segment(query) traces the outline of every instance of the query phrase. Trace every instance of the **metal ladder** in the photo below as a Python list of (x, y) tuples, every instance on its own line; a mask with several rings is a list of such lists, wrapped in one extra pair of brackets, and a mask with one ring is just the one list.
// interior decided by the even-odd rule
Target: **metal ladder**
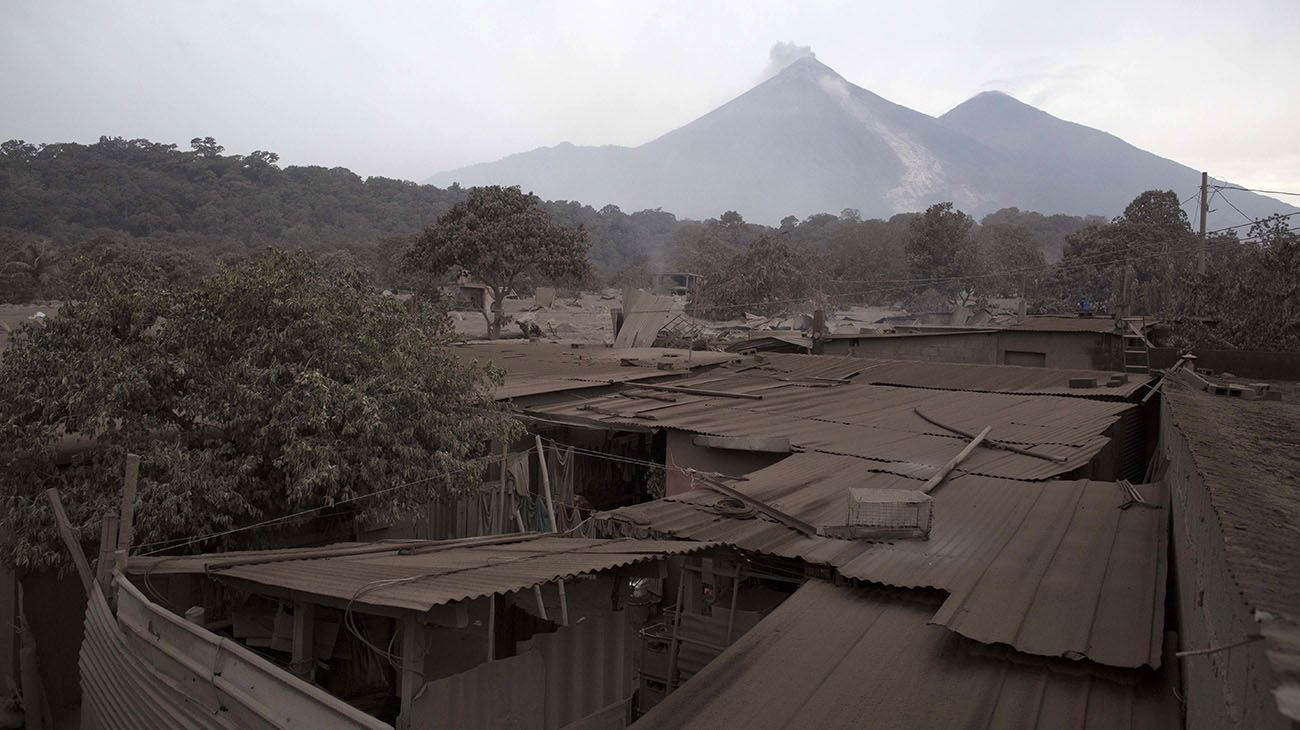
[(1124, 334), (1123, 356), (1125, 373), (1150, 373), (1150, 344), (1143, 333), (1145, 329), (1145, 317), (1142, 318), (1142, 330), (1137, 329), (1131, 320), (1124, 320), (1127, 330)]

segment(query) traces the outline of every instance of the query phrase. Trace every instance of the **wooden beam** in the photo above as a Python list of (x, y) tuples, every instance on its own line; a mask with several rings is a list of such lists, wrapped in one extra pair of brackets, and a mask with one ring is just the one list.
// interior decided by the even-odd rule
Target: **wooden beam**
[(557, 580), (559, 598), (561, 615), (561, 625), (566, 626), (570, 626), (565, 582), (563, 578)]
[(492, 594), (488, 596), (489, 606), (487, 624), (487, 652), (486, 661), (493, 661), (495, 658), (495, 643), (496, 633), (495, 629), (496, 619), (496, 595)]
[(412, 701), (423, 685), (424, 641), (424, 629), (417, 615), (407, 615), (401, 622), (402, 648), (400, 660), (401, 670), (399, 690), (400, 708), (397, 727), (401, 730), (409, 730), (415, 727), (412, 723), (413, 719), (411, 715)]
[(535, 435), (535, 440), (538, 453), (538, 458), (545, 499), (545, 503), (549, 517), (551, 527), (550, 532), (556, 532), (558, 528), (554, 508), (547, 464), (545, 454), (545, 447), (541, 439), (540, 435)]
[[(987, 445), (990, 447), (1041, 459), (1058, 462), (1064, 462), (1068, 460), (1065, 456), (1040, 454), (1023, 448), (990, 439), (986, 439)], [(975, 435), (955, 427), (940, 422), (924, 413), (918, 407), (912, 410), (920, 417), (931, 424), (955, 434), (962, 436), (969, 440), (975, 438)]]
[[(548, 620), (540, 585), (534, 585), (533, 590), (539, 617), (545, 620)], [(525, 527), (517, 505), (513, 507), (513, 513), (518, 527), (521, 532), (525, 531)]]
[(115, 557), (118, 535), (118, 516), (107, 513), (101, 523), (101, 531), (99, 553), (96, 568), (96, 579), (105, 595), (110, 597), (112, 586), (112, 576), (116, 563)]
[(635, 387), (640, 388), (704, 396), (759, 400), (763, 398), (762, 394), (748, 393), (740, 393), (680, 386), (675, 386), (638, 382)]
[[(559, 530), (554, 507), (549, 477), (549, 472), (545, 456), (546, 448), (539, 435), (535, 435), (537, 449), (546, 505), (551, 525), (550, 532), (555, 533)], [(564, 579), (560, 577), (557, 581), (559, 596), (561, 616), (561, 625), (569, 626), (566, 589)]]
[(955, 456), (924, 484), (920, 491), (928, 493), (941, 484), (951, 471), (964, 460), (985, 438), (991, 429), (991, 426), (987, 426)]
[(753, 507), (758, 511), (778, 521), (808, 537), (815, 537), (818, 533), (816, 528), (810, 524), (774, 508), (762, 501), (738, 491), (696, 471), (687, 469), (687, 471), (700, 479), (708, 487), (724, 495), (738, 500)]
[(120, 512), (120, 524), (117, 539), (117, 547), (129, 553), (133, 538), (133, 520), (135, 501), (137, 491), (140, 457), (135, 454), (127, 454)]
[(94, 578), (82, 549), (73, 532), (72, 527), (61, 502), (57, 488), (48, 488), (45, 493), (50, 503), (58, 531), (63, 542), (70, 554), (87, 594), (91, 592)]
[(294, 611), (292, 635), (292, 658), (290, 667), (291, 673), (310, 681), (314, 672), (314, 634), (315, 604), (307, 601), (295, 601), (294, 606)]

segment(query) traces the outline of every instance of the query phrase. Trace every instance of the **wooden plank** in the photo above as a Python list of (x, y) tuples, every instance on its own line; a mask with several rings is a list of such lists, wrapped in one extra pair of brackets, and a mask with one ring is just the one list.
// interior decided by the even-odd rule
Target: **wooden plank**
[[(1041, 454), (1016, 446), (987, 438), (986, 442), (989, 447), (1003, 450), (1045, 460), (1060, 462), (1068, 461), (1067, 457), (1062, 456)], [(944, 424), (922, 412), (918, 407), (912, 410), (924, 420), (940, 428), (972, 440), (975, 435), (953, 426)]]
[(550, 532), (555, 532), (557, 529), (557, 525), (553, 502), (548, 469), (545, 454), (545, 448), (541, 439), (540, 435), (535, 435), (535, 438), (542, 482), (544, 490), (545, 502), (551, 526)]
[(762, 394), (748, 393), (738, 393), (689, 387), (644, 383), (639, 383), (635, 386), (639, 388), (704, 396), (759, 400), (763, 398)]
[(399, 691), (400, 709), (397, 727), (401, 730), (412, 729), (412, 701), (423, 685), (424, 641), (424, 629), (416, 615), (409, 615), (402, 620), (402, 637), (401, 670)]
[(295, 601), (294, 606), (292, 641), (292, 658), (290, 667), (291, 673), (310, 681), (314, 672), (314, 636), (315, 604), (307, 601)]
[(85, 589), (88, 594), (94, 581), (94, 576), (80, 545), (74, 534), (69, 520), (60, 499), (57, 488), (48, 488), (45, 493), (50, 503), (58, 531), (66, 549), (68, 550)]
[(812, 537), (817, 536), (818, 532), (816, 528), (810, 524), (772, 507), (764, 502), (729, 487), (713, 479), (693, 470), (686, 470), (692, 474), (698, 476), (703, 483), (710, 488), (727, 496), (741, 501), (753, 507), (758, 511), (797, 531), (806, 536)]
[(928, 493), (938, 486), (956, 466), (960, 464), (985, 438), (991, 430), (991, 426), (987, 426), (955, 456), (924, 484), (920, 491)]
[(120, 523), (117, 544), (118, 548), (129, 552), (133, 539), (133, 521), (135, 501), (137, 492), (140, 457), (135, 454), (126, 454), (125, 472), (120, 513)]
[(117, 515), (107, 514), (101, 522), (101, 530), (99, 554), (96, 569), (96, 580), (107, 597), (112, 595), (112, 577), (116, 564), (115, 555), (119, 531)]

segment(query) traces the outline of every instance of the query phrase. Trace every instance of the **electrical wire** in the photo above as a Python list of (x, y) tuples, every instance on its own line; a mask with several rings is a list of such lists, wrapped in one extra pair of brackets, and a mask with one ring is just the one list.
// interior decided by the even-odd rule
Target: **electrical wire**
[(1282, 214), (1274, 214), (1260, 219), (1252, 220), (1248, 223), (1244, 223), (1209, 231), (1207, 231), (1207, 235), (1210, 235), (1246, 227), (1252, 226), (1258, 223), (1266, 222), (1272, 220), (1280, 220), (1289, 218), (1296, 215), (1300, 215), (1300, 211)]
[[(136, 546), (137, 550), (160, 545), (165, 545), (153, 551), (135, 553), (136, 557), (150, 556), (172, 549), (271, 525), (303, 517), (312, 513), (346, 504), (443, 479), (446, 475), (428, 477), (370, 492), (334, 502), (328, 505), (323, 505), (244, 526), (194, 537), (150, 542)], [(473, 459), (469, 461), (500, 461), (504, 458), (500, 454)], [(531, 447), (523, 453), (529, 453), (534, 449)]]
[(1246, 214), (1226, 197), (1222, 192), (1222, 188), (1216, 188), (1215, 193), (1235, 211), (1243, 217), (1243, 218), (1251, 223), (1255, 223), (1255, 220)]
[(1222, 185), (1214, 187), (1221, 189), (1251, 192), (1273, 195), (1300, 196), (1300, 192), (1294, 192), (1258, 189), (1233, 186), (1225, 186)]
[[(891, 293), (912, 290), (916, 284), (961, 281), (1005, 276), (1015, 274), (1042, 272), (1064, 272), (1112, 263), (1128, 262), (1135, 254), (1132, 249), (1121, 254), (1099, 253), (1073, 259), (1068, 262), (1016, 269), (1008, 269), (978, 274), (904, 279), (891, 279), (875, 280), (881, 283), (898, 282), (898, 286), (876, 288), (865, 290), (823, 295), (828, 300), (862, 297), (867, 295)], [(788, 299), (775, 299), (729, 304), (702, 304), (703, 309), (728, 310), (741, 309), (756, 305), (797, 304), (814, 301), (813, 296)], [(650, 309), (627, 310), (623, 314), (664, 313), (677, 312), (678, 308)], [(1136, 255), (1164, 255), (1172, 252), (1173, 244), (1168, 242), (1164, 247), (1144, 252), (1136, 252)], [(847, 284), (864, 283), (873, 283), (872, 280), (832, 280), (831, 283)], [(1209, 245), (1224, 245), (1240, 241), (1215, 241)]]

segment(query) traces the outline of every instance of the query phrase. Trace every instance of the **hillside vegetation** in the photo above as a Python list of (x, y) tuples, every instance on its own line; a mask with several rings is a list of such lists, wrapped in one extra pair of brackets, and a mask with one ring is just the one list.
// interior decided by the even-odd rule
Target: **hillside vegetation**
[[(344, 167), (279, 166), (277, 154), (259, 150), (247, 155), (229, 154), (211, 138), (194, 138), (188, 150), (147, 140), (105, 137), (95, 144), (55, 143), (38, 145), (15, 140), (0, 143), (0, 301), (12, 302), (73, 297), (87, 268), (147, 272), (169, 283), (192, 283), (215, 270), (218, 262), (240, 260), (268, 246), (302, 248), (322, 258), (366, 271), (377, 286), (416, 288), (411, 275), (403, 271), (401, 256), (424, 230), (466, 195), (460, 187), (441, 188), (379, 177), (362, 178)], [(854, 210), (785, 219), (778, 228), (745, 223), (733, 212), (700, 222), (681, 220), (668, 211), (649, 210), (627, 213), (610, 204), (598, 209), (575, 201), (548, 201), (545, 206), (557, 223), (587, 230), (598, 284), (643, 283), (648, 273), (669, 268), (712, 269), (717, 261), (697, 261), (683, 252), (717, 240), (730, 248), (745, 248), (765, 235), (780, 235), (816, 258), (808, 267), (829, 269), (833, 278), (878, 278), (904, 264), (893, 260), (908, 229), (905, 214), (890, 221), (864, 219)], [(1035, 244), (1053, 260), (1062, 248), (1064, 237), (1090, 222), (1075, 216), (1049, 216), (1007, 209), (986, 216), (986, 222), (1027, 227)]]

